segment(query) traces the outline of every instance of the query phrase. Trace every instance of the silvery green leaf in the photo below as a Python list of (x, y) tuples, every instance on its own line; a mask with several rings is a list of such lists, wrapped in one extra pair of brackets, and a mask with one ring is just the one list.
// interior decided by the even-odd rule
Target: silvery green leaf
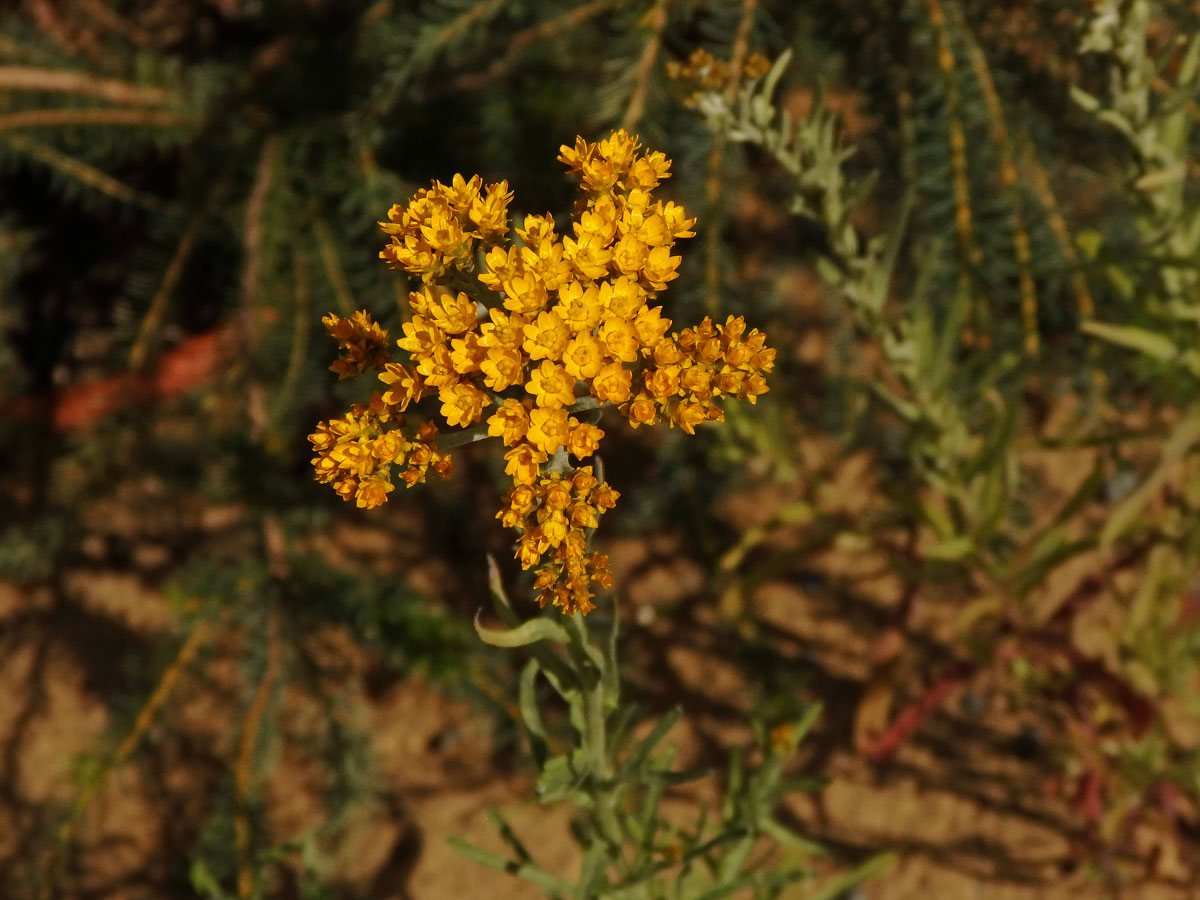
[(1135, 326), (1089, 321), (1082, 324), (1082, 330), (1094, 336), (1125, 347), (1139, 351), (1146, 355), (1163, 362), (1171, 361), (1178, 356), (1179, 351), (1175, 344), (1164, 335)]
[(475, 629), (482, 641), (493, 646), (512, 648), (525, 646), (545, 639), (559, 643), (567, 643), (570, 637), (562, 626), (547, 618), (536, 618), (512, 629), (494, 630), (484, 628), (480, 623), (479, 611), (477, 612), (474, 623)]
[(535, 789), (540, 800), (545, 803), (556, 801), (568, 795), (582, 783), (587, 774), (585, 756), (582, 749), (576, 749), (569, 755), (563, 755), (550, 758), (545, 764), (541, 775), (535, 784)]

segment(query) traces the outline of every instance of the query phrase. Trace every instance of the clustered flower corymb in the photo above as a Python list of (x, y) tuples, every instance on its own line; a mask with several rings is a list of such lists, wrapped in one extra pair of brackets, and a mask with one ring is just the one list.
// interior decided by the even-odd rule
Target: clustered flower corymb
[(734, 316), (674, 332), (656, 297), (676, 277), (681, 258), (671, 253), (677, 240), (693, 236), (694, 219), (673, 202), (654, 199), (654, 191), (669, 174), (670, 162), (660, 151), (643, 151), (637, 139), (619, 130), (603, 141), (561, 147), (560, 156), (583, 191), (567, 235), (560, 235), (551, 216), (528, 215), (510, 242), (507, 206), (513, 197), (506, 182), (484, 186), (480, 176), (433, 183), (404, 205), (394, 205), (381, 226), (391, 239), (380, 255), (389, 265), (419, 278), (422, 286), (408, 295), (411, 315), (396, 343), (404, 358), (392, 359), (386, 332), (363, 311), (347, 319), (332, 314), (323, 320), (342, 352), (331, 368), (342, 378), (375, 370), (383, 390), (311, 434), (317, 478), (366, 509), (384, 504), (397, 476), (408, 486), (424, 481), (429, 469), (446, 478), (451, 471), (451, 455), (438, 450), (438, 427), (430, 416), (415, 427), (407, 421), (409, 408), (436, 394), (439, 415), (447, 427), (466, 428), (480, 423), (505, 446), (505, 471), (514, 483), (497, 518), (521, 533), (516, 555), (524, 569), (536, 568), (538, 599), (572, 613), (593, 609), (592, 588), (611, 585), (605, 556), (588, 551), (587, 532), (619, 496), (587, 466), (572, 466), (594, 455), (605, 432), (582, 414), (599, 407), (614, 405), (634, 428), (666, 421), (692, 435), (697, 424), (724, 419), (718, 401), (727, 396), (756, 402), (776, 357), (762, 334)]
[(669, 61), (666, 68), (667, 76), (689, 87), (691, 92), (684, 97), (684, 104), (691, 107), (702, 107), (706, 97), (716, 95), (727, 90), (733, 80), (756, 81), (766, 75), (771, 67), (770, 59), (758, 52), (749, 54), (737, 69), (703, 49), (695, 49), (684, 62)]

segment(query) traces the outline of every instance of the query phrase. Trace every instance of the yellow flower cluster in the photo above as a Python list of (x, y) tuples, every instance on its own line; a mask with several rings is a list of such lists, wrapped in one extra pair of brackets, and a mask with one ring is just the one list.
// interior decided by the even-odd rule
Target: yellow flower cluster
[(448, 454), (440, 454), (436, 449), (437, 427), (431, 422), (422, 423), (410, 437), (404, 437), (404, 419), (391, 414), (376, 391), (369, 406), (355, 404), (344, 417), (320, 423), (309, 439), (318, 456), (313, 461), (317, 481), (332, 484), (336, 492), (346, 500), (354, 499), (360, 508), (373, 508), (383, 504), (394, 487), (392, 479), (393, 467), (400, 479), (409, 487), (424, 481), (430, 467), (442, 478), (449, 477), (452, 461)]
[[(693, 85), (696, 91), (685, 100), (688, 106), (698, 105), (703, 94), (725, 91), (734, 75), (729, 64), (702, 49), (695, 49), (685, 62), (669, 61), (666, 68), (668, 77)], [(748, 54), (741, 66), (741, 78), (748, 81), (756, 80), (767, 74), (771, 66), (769, 59), (759, 52)]]
[(534, 587), (538, 591), (537, 599), (542, 608), (548, 602), (569, 612), (587, 613), (594, 608), (590, 586), (609, 587), (612, 583), (605, 554), (589, 552), (584, 530), (598, 526), (599, 515), (614, 507), (619, 494), (594, 476), (591, 465), (577, 468), (567, 479), (553, 471), (529, 484), (517, 485), (509, 492), (497, 517), (507, 526), (519, 529), (521, 534), (516, 555), (526, 570), (548, 559), (536, 572)]
[(391, 240), (380, 256), (390, 265), (422, 279), (421, 289), (410, 293), (411, 316), (397, 344), (407, 358), (397, 363), (380, 350), (387, 335), (362, 312), (349, 320), (330, 315), (325, 322), (345, 353), (333, 367), (342, 376), (375, 368), (385, 389), (368, 408), (321, 426), (312, 437), (318, 480), (333, 482), (340, 495), (368, 507), (387, 501), (390, 467), (409, 462), (401, 477), (411, 486), (430, 468), (448, 472), (450, 458), (435, 451), (436, 426), (427, 421), (415, 437), (403, 438), (403, 412), (435, 393), (441, 417), (449, 427), (467, 428), (478, 423), (505, 445), (505, 471), (515, 485), (499, 518), (522, 532), (517, 555), (525, 569), (541, 564), (535, 577), (540, 599), (570, 612), (591, 610), (592, 587), (611, 583), (603, 557), (587, 553), (586, 531), (618, 496), (607, 485), (597, 484), (590, 467), (571, 469), (567, 455), (581, 461), (595, 454), (605, 431), (577, 414), (612, 404), (636, 427), (664, 421), (691, 434), (698, 423), (723, 419), (716, 401), (725, 396), (754, 400), (767, 389), (764, 376), (773, 368), (775, 351), (738, 316), (669, 334), (672, 322), (653, 301), (676, 276), (681, 257), (672, 254), (676, 240), (693, 236), (694, 220), (676, 203), (655, 199), (654, 191), (670, 173), (670, 161), (659, 151), (644, 152), (635, 138), (619, 130), (603, 141), (562, 146), (559, 158), (579, 182), (583, 194), (567, 234), (559, 234), (552, 216), (528, 215), (509, 244), (507, 208), (512, 196), (506, 182), (485, 186), (478, 176), (420, 190), (406, 206), (394, 205), (382, 227)]
[(359, 375), (370, 369), (381, 370), (391, 358), (388, 346), (388, 332), (375, 323), (367, 311), (359, 311), (349, 318), (343, 318), (331, 313), (322, 319), (327, 331), (339, 343), (340, 357), (328, 368), (339, 375), (339, 380)]

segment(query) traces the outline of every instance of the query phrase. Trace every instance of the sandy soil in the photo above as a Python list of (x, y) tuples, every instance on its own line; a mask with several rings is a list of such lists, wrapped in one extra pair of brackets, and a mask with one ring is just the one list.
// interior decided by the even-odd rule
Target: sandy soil
[[(1073, 897), (1183, 898), (1197, 896), (1176, 843), (1150, 828), (1122, 844), (1099, 849), (1062, 791), (1047, 720), (1035, 710), (1015, 708), (995, 673), (983, 672), (954, 694), (884, 768), (868, 763), (855, 748), (925, 682), (942, 652), (936, 614), (918, 620), (915, 644), (928, 649), (900, 665), (880, 666), (878, 648), (898, 599), (898, 587), (859, 549), (837, 548), (798, 569), (771, 572), (738, 598), (755, 609), (760, 629), (748, 645), (721, 622), (722, 584), (708, 582), (681, 536), (664, 532), (650, 538), (608, 537), (628, 628), (625, 650), (632, 687), (652, 709), (683, 703), (687, 724), (674, 732), (682, 765), (719, 764), (726, 748), (750, 740), (744, 717), (758, 668), (744, 653), (750, 645), (795, 684), (798, 697), (825, 703), (823, 721), (796, 761), (797, 771), (825, 775), (824, 789), (794, 796), (782, 814), (833, 851), (825, 872), (892, 848), (901, 861), (860, 895), (874, 900)], [(186, 852), (221, 815), (240, 726), (233, 712), (244, 705), (247, 635), (216, 628), (135, 750), (111, 772), (63, 845), (53, 827), (80, 797), (80, 773), (115, 750), (122, 735), (113, 731), (133, 673), (159, 672), (170, 661), (156, 646), (180, 644), (180, 616), (154, 584), (164, 558), (148, 537), (165, 502), (118, 492), (95, 509), (78, 570), (59, 573), (50, 584), (0, 588), (0, 817), (0, 896), (32, 898), (41, 873), (57, 868), (57, 897), (96, 900), (186, 897)], [(270, 841), (295, 840), (324, 824), (330, 769), (304, 748), (333, 721), (361, 739), (361, 779), (370, 798), (337, 826), (322, 869), (350, 897), (440, 900), (463, 897), (537, 897), (536, 889), (463, 861), (445, 842), (452, 834), (501, 851), (486, 810), (498, 808), (550, 869), (568, 874), (578, 863), (565, 808), (534, 803), (529, 772), (497, 736), (495, 716), (440, 691), (422, 677), (390, 670), (339, 627), (303, 636), (332, 705), (323, 707), (295, 685), (277, 692), (279, 732), (257, 752), (251, 793)], [(349, 516), (336, 527), (331, 553), (392, 566), (435, 599), (455, 581), (445, 564), (412, 545), (423, 524), (398, 506), (381, 517)], [(723, 513), (739, 529), (766, 521), (790, 498), (766, 486), (738, 497)], [(197, 513), (196, 527), (218, 535), (239, 513), (229, 509)], [(676, 802), (712, 802), (717, 784), (709, 778)], [(139, 548), (122, 571), (111, 566), (111, 548), (118, 543)], [(796, 537), (783, 528), (769, 549), (778, 557)], [(847, 484), (863, 480), (862, 461), (848, 461)], [(113, 510), (138, 498), (137, 517)], [(285, 877), (277, 886), (279, 896), (293, 895)]]

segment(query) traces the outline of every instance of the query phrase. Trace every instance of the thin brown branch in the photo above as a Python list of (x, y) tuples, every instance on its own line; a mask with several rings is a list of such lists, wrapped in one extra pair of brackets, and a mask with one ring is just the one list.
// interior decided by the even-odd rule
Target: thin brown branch
[(0, 89), (72, 94), (99, 98), (110, 102), (137, 105), (161, 105), (171, 98), (164, 88), (139, 85), (114, 79), (100, 78), (86, 72), (66, 69), (57, 69), (23, 66), (0, 66)]
[(146, 49), (154, 49), (155, 41), (151, 33), (126, 17), (121, 15), (99, 0), (76, 0), (79, 6), (95, 23), (124, 38), (136, 46)]
[(340, 313), (344, 316), (351, 316), (356, 306), (355, 299), (341, 262), (331, 228), (320, 210), (314, 208), (312, 223), (320, 257), (328, 280), (337, 302)]
[(119, 108), (93, 108), (92, 107), (30, 110), (0, 115), (0, 131), (34, 127), (53, 127), (87, 125), (128, 125), (152, 127), (175, 127), (193, 124), (198, 120), (193, 116), (141, 109)]
[(81, 33), (76, 29), (71, 29), (62, 21), (60, 5), (48, 0), (28, 0), (26, 5), (37, 28), (68, 54), (74, 56), (82, 49), (94, 50), (94, 37), (89, 33)]
[[(256, 166), (253, 184), (247, 199), (244, 222), (243, 265), (241, 284), (241, 296), (244, 310), (249, 311), (253, 306), (256, 293), (261, 260), (262, 224), (263, 214), (276, 167), (277, 135), (271, 134), (263, 141)], [(247, 343), (254, 345), (254, 322), (247, 322)]]
[(670, 0), (658, 0), (644, 18), (650, 30), (650, 36), (643, 50), (637, 66), (634, 83), (621, 127), (629, 131), (634, 130), (644, 111), (650, 77), (662, 45), (662, 40), (668, 19), (667, 12)]
[(211, 186), (186, 227), (182, 236), (143, 317), (138, 333), (128, 357), (127, 366), (131, 372), (139, 372), (146, 363), (151, 346), (160, 328), (169, 300), (178, 284), (197, 241), (210, 208), (228, 181), (228, 168)]
[(1032, 356), (1038, 352), (1040, 341), (1038, 326), (1038, 304), (1035, 282), (1032, 273), (1032, 255), (1026, 218), (1024, 196), (1020, 188), (1006, 116), (986, 58), (960, 11), (956, 6), (957, 23), (963, 35), (968, 58), (980, 86), (989, 117), (993, 141), (1000, 154), (1000, 181), (1010, 198), (1014, 248), (1018, 271), (1018, 285), (1021, 301), (1025, 353)]
[(926, 13), (937, 44), (936, 59), (943, 80), (948, 128), (947, 135), (955, 210), (955, 224), (960, 256), (960, 289), (970, 297), (973, 321), (964, 329), (963, 338), (966, 344), (984, 346), (989, 343), (989, 336), (980, 327), (987, 312), (971, 283), (983, 260), (983, 255), (976, 236), (971, 203), (966, 133), (963, 121), (962, 100), (956, 70), (956, 59), (951, 44), (944, 12), (939, 0), (925, 0)]
[(750, 33), (758, 6), (758, 0), (743, 0), (741, 14), (732, 47), (729, 65), (730, 77), (725, 90), (725, 99), (731, 107), (741, 85), (745, 60), (748, 54)]
[(86, 186), (123, 202), (149, 210), (155, 210), (163, 205), (160, 199), (130, 186), (98, 169), (50, 146), (34, 140), (23, 134), (13, 134), (0, 138), (16, 150), (45, 165), (58, 170), (74, 178)]
[(537, 41), (549, 38), (579, 26), (597, 15), (613, 6), (614, 0), (594, 0), (554, 18), (546, 20), (516, 33), (509, 41), (504, 54), (496, 58), (484, 71), (467, 73), (427, 92), (426, 96), (431, 99), (451, 94), (473, 92), (504, 78), (513, 70), (525, 49)]
[[(706, 308), (710, 315), (716, 316), (720, 310), (720, 266), (719, 255), (722, 218), (719, 211), (723, 182), (721, 176), (727, 141), (724, 132), (717, 134), (707, 159), (705, 189), (705, 208), (707, 212), (704, 229), (705, 287), (704, 291)], [(750, 32), (758, 4), (757, 0), (743, 0), (742, 10), (733, 44), (730, 65), (730, 77), (724, 93), (727, 106), (732, 108), (742, 80), (744, 62), (748, 53)]]

